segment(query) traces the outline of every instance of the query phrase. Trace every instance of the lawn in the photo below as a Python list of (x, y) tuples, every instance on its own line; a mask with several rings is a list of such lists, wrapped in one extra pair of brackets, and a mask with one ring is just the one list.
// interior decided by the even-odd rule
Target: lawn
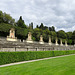
[(75, 55), (72, 55), (68, 56), (61, 57), (50, 59), (44, 60), (33, 62), (21, 64), (12, 66), (4, 67), (0, 68), (0, 75), (75, 75)]

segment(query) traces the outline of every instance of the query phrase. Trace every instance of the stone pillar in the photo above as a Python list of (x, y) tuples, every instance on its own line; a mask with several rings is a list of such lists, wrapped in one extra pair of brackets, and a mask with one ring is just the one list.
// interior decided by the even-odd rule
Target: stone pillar
[(65, 46), (68, 46), (66, 39), (65, 41)]
[(51, 41), (51, 37), (49, 37), (49, 45), (52, 45)]
[(26, 42), (33, 43), (32, 38), (31, 32), (28, 33), (28, 37), (26, 41)]
[(43, 40), (43, 36), (41, 34), (40, 39), (39, 43), (41, 44), (44, 44)]
[(7, 35), (7, 41), (17, 41), (17, 37), (15, 37), (15, 29), (13, 28), (11, 28), (9, 35), (8, 37)]
[(58, 39), (56, 37), (55, 45), (58, 45)]
[(60, 45), (63, 46), (62, 39), (60, 39)]

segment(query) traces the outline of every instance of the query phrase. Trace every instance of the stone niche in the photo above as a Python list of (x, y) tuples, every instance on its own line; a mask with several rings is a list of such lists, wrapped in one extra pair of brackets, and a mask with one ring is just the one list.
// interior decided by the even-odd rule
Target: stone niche
[(28, 37), (26, 41), (26, 42), (33, 43), (31, 32), (28, 33)]
[(13, 28), (12, 27), (9, 33), (9, 36), (7, 36), (7, 41), (17, 41), (17, 37), (15, 37), (15, 29)]

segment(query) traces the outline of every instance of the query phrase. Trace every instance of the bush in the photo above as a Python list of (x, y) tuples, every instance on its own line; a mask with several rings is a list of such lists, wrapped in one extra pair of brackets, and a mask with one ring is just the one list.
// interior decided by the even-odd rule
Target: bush
[(44, 58), (56, 56), (65, 55), (70, 54), (74, 54), (75, 52), (75, 50), (68, 50), (66, 51), (34, 51), (20, 52), (0, 52), (0, 65), (11, 63), (23, 61), (31, 60)]

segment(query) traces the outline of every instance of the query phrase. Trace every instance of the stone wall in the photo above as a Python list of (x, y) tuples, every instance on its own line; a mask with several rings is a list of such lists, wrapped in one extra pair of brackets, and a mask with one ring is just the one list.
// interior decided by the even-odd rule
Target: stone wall
[(60, 45), (56, 45), (52, 43), (50, 46), (49, 43), (40, 44), (39, 42), (34, 41), (33, 43), (29, 43), (25, 41), (23, 42), (21, 42), (18, 38), (18, 41), (16, 42), (7, 41), (6, 38), (0, 38), (0, 52), (9, 52), (22, 51), (44, 51), (57, 50), (75, 50), (75, 46), (69, 45), (68, 46), (62, 45), (62, 46)]
[(45, 47), (47, 48), (43, 47), (41, 47), (37, 48), (39, 47), (35, 48), (28, 48), (30, 47), (26, 48), (17, 47), (13, 48), (0, 48), (0, 52), (10, 52), (23, 51), (44, 51), (57, 50), (75, 50), (75, 46), (71, 46), (65, 47), (66, 46), (58, 47), (60, 46), (57, 46), (53, 47)]

